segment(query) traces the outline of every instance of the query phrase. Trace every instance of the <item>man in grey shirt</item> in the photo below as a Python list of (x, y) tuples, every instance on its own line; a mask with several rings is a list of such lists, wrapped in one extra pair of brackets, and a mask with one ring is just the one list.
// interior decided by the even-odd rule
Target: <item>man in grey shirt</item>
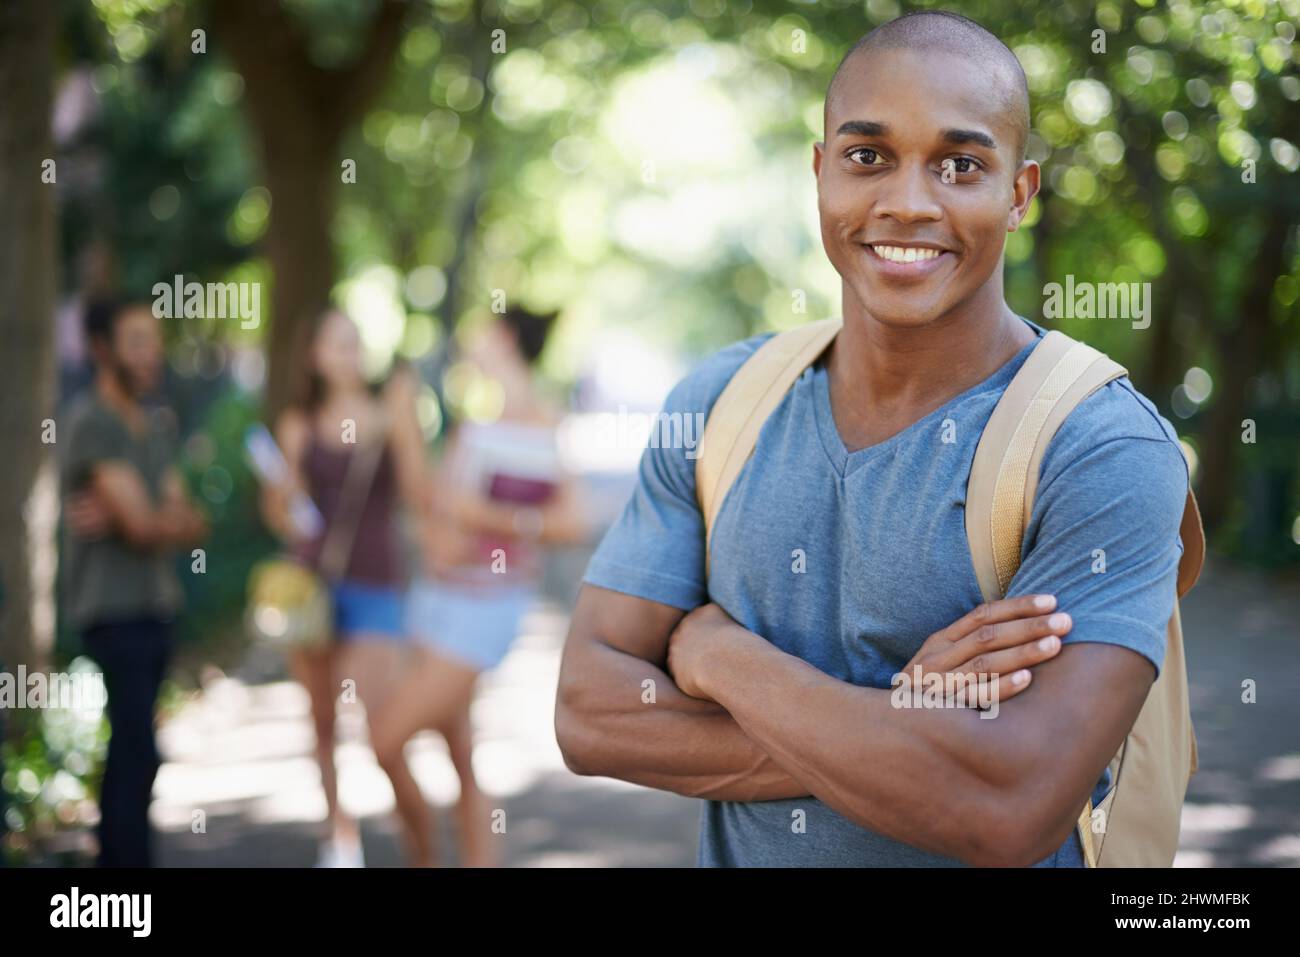
[(97, 372), (92, 388), (71, 403), (64, 429), (62, 479), (65, 524), (61, 558), (64, 612), (105, 674), (111, 735), (101, 793), (100, 866), (148, 866), (151, 862), (148, 806), (159, 762), (154, 737), (154, 703), (167, 666), (172, 644), (172, 619), (180, 606), (181, 592), (172, 564), (174, 552), (202, 540), (207, 524), (188, 499), (175, 463), (177, 449), (175, 417), (169, 408), (144, 405), (141, 400), (156, 389), (163, 359), (159, 324), (148, 306), (101, 303), (87, 309), (86, 331)]

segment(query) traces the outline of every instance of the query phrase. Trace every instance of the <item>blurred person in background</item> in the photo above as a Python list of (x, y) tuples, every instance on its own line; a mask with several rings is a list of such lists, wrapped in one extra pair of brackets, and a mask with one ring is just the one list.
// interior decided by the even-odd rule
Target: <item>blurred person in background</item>
[[(491, 827), (491, 808), (473, 773), (470, 711), (478, 676), (499, 664), (518, 632), (521, 619), (536, 597), (542, 569), (539, 545), (583, 542), (587, 531), (573, 481), (561, 471), (554, 438), (559, 412), (545, 401), (532, 372), (554, 318), (513, 308), (494, 320), (477, 336), (466, 353), (480, 376), (495, 383), (501, 414), (489, 422), (464, 422), (452, 429), (434, 477), (429, 520), (422, 525), (423, 576), (412, 583), (407, 612), (408, 631), (416, 637), (413, 660), (372, 725), (372, 745), (384, 768), (402, 763), (404, 744), (420, 730), (430, 729), (444, 735), (461, 786), (456, 810), (461, 865), (479, 867), (498, 864)], [(434, 821), (417, 786), (397, 791), (397, 807), (411, 866), (434, 866), (437, 862)]]
[[(292, 545), (296, 557), (311, 568), (318, 568), (327, 531), (343, 506), (342, 491), (350, 460), (366, 442), (385, 443), (362, 503), (348, 503), (347, 509), (359, 508), (342, 581), (330, 583), (336, 630), (329, 640), (290, 651), (290, 671), (309, 693), (317, 754), (328, 810), (327, 835), (320, 848), (318, 867), (363, 867), (362, 847), (357, 823), (340, 811), (334, 755), (336, 706), (344, 679), (352, 679), (371, 724), (400, 664), (404, 640), (403, 609), (406, 575), (394, 519), (401, 503), (422, 515), (422, 496), (427, 493), (424, 442), (415, 412), (416, 381), (406, 369), (397, 369), (380, 391), (370, 387), (363, 373), (361, 339), (355, 323), (343, 313), (333, 309), (322, 318), (311, 341), (301, 398), (281, 414), (273, 431), (289, 467), (289, 484), (263, 486), (263, 510), (270, 527)], [(304, 540), (289, 517), (289, 502), (297, 491), (306, 491), (322, 514), (326, 530), (311, 540)], [(398, 794), (417, 786), (405, 761), (389, 761), (383, 766)]]
[(173, 647), (173, 621), (183, 597), (172, 556), (204, 539), (208, 525), (189, 499), (176, 464), (178, 452), (175, 415), (165, 406), (141, 403), (158, 386), (164, 354), (159, 324), (149, 305), (102, 302), (88, 306), (85, 319), (87, 339), (96, 370), (93, 385), (69, 405), (62, 462), (64, 612), (103, 671), (111, 732), (101, 792), (99, 866), (149, 866), (152, 862), (148, 808), (159, 761), (154, 732), (154, 706)]

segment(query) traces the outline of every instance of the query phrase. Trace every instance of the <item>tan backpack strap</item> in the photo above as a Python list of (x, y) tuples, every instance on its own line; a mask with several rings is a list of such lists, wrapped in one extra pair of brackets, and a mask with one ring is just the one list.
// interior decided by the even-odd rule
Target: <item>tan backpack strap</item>
[[(1079, 403), (1107, 383), (1126, 374), (1126, 369), (1091, 347), (1052, 330), (1037, 345), (999, 401), (979, 441), (968, 485), (966, 516), (967, 533), (977, 577), (986, 602), (1003, 596), (1019, 565), (1024, 534), (1031, 516), (1043, 457), (1058, 428)], [(1098, 857), (1091, 826), (1093, 807), (1089, 798), (1077, 819), (1076, 827), (1086, 867), (1096, 868)]]
[(978, 444), (968, 483), (966, 506), (966, 530), (976, 576), (984, 599), (989, 602), (1003, 596), (1019, 565), (1022, 542), (1030, 516), (1043, 454), (1058, 428), (1078, 403), (1108, 382), (1125, 374), (1124, 368), (1084, 343), (1075, 341), (1055, 330), (1044, 336), (1017, 373), (996, 406)]
[(1179, 533), (1183, 544), (1183, 552), (1179, 565), (1177, 577), (1177, 593), (1180, 599), (1193, 587), (1198, 579), (1204, 562), (1206, 543), (1199, 509), (1193, 493), (1189, 487)]
[(735, 373), (711, 409), (700, 444), (696, 467), (697, 496), (706, 528), (706, 564), (714, 524), (722, 503), (753, 450), (763, 425), (804, 370), (824, 352), (841, 328), (842, 322), (838, 317), (811, 323), (778, 334), (766, 341)]
[(1092, 835), (1091, 820), (1093, 808), (1090, 797), (1077, 821), (1076, 829), (1079, 836), (1086, 868), (1095, 868), (1097, 864), (1097, 854)]

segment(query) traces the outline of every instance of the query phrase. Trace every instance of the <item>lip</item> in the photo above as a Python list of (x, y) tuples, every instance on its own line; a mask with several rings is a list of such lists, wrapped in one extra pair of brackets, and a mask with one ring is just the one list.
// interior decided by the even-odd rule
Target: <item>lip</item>
[(880, 241), (879, 245), (892, 245), (904, 247), (935, 249), (939, 251), (939, 255), (927, 260), (920, 260), (910, 263), (897, 263), (883, 258), (872, 249), (873, 244), (861, 244), (869, 260), (874, 268), (887, 278), (903, 280), (914, 280), (926, 278), (944, 265), (955, 256), (952, 251), (931, 243), (920, 242), (894, 243)]

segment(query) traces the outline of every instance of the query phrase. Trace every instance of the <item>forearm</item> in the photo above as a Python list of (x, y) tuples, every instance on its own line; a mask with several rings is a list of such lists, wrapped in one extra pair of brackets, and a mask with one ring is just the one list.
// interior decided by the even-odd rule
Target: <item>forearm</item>
[(720, 706), (684, 695), (661, 668), (606, 646), (587, 650), (583, 661), (573, 663), (564, 673), (582, 677), (562, 679), (556, 712), (556, 732), (567, 764), (578, 773), (607, 776), (692, 797), (734, 801), (768, 800), (804, 796), (809, 790), (792, 778), (742, 731), (740, 727)]
[(566, 493), (563, 497), (542, 507), (542, 527), (540, 540), (543, 544), (561, 546), (582, 544), (588, 540), (590, 532), (586, 511), (573, 493)]
[(187, 548), (198, 544), (206, 539), (209, 533), (209, 525), (204, 515), (187, 500), (170, 504), (167, 533), (173, 548)]
[(173, 551), (195, 544), (204, 538), (207, 530), (206, 523), (198, 512), (186, 503), (168, 502), (154, 509), (141, 509), (129, 516), (118, 516), (116, 525), (121, 536), (131, 547), (143, 551)]
[(890, 691), (857, 687), (832, 678), (739, 627), (732, 637), (719, 642), (701, 679), (706, 692), (733, 716), (744, 733), (820, 800), (866, 828), (925, 850), (975, 863), (999, 863), (1018, 856), (1018, 847), (1008, 847), (1008, 836), (1032, 828), (1032, 822), (1015, 820), (1021, 816), (1016, 742), (1005, 737), (1011, 726), (1000, 727), (1001, 740), (994, 735), (993, 723), (971, 709), (905, 709), (892, 707)]
[(285, 542), (292, 542), (299, 536), (290, 518), (289, 493), (287, 487), (268, 484), (262, 487), (259, 499), (261, 516), (265, 525), (276, 537)]
[(398, 487), (401, 500), (413, 515), (424, 515), (432, 511), (434, 506), (434, 490), (431, 481), (428, 467), (422, 455), (410, 456), (398, 462)]
[(201, 514), (186, 501), (172, 501), (167, 503), (152, 516), (151, 528), (146, 536), (150, 546), (156, 550), (167, 551), (181, 549), (197, 544), (206, 537), (207, 529), (206, 523)]
[(480, 499), (464, 502), (457, 517), (465, 526), (476, 533), (513, 540), (523, 538), (544, 545), (564, 545), (580, 543), (586, 539), (586, 524), (573, 509), (551, 504), (540, 506), (520, 506)]

